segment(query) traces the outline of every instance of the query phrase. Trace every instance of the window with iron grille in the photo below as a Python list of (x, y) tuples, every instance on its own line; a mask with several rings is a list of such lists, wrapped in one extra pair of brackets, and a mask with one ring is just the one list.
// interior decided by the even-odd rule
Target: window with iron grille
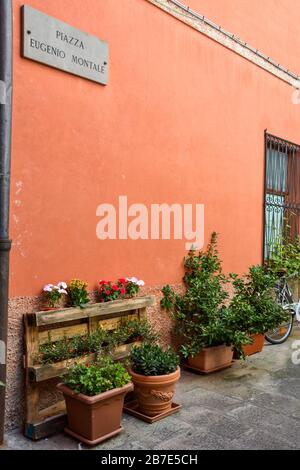
[(265, 188), (265, 216), (264, 239), (264, 258), (269, 260), (272, 256), (272, 251), (277, 244), (285, 240), (294, 240), (300, 233), (300, 146), (266, 133), (265, 136), (266, 161)]

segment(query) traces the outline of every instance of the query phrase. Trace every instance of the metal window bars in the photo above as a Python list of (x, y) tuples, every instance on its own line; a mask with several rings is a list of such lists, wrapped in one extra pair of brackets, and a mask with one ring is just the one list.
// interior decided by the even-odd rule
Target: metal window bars
[(265, 133), (265, 178), (264, 211), (264, 260), (272, 259), (272, 253), (276, 245), (286, 240), (293, 240), (300, 235), (300, 146), (288, 141), (267, 133)]

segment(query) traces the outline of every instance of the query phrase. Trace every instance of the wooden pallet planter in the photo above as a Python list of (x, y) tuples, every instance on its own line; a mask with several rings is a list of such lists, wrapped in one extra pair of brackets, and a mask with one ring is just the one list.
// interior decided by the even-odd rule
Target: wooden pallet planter
[[(61, 376), (69, 366), (76, 362), (85, 363), (92, 363), (96, 354), (92, 354), (51, 364), (35, 364), (40, 345), (48, 341), (48, 333), (51, 332), (51, 341), (56, 341), (65, 337), (70, 338), (79, 334), (83, 335), (95, 331), (99, 326), (107, 330), (113, 330), (123, 321), (136, 318), (141, 319), (146, 317), (146, 308), (154, 304), (154, 295), (125, 300), (119, 300), (102, 303), (92, 304), (83, 309), (77, 308), (70, 308), (49, 312), (45, 311), (27, 314), (23, 316), (24, 323), (25, 347), (24, 363), (25, 371), (25, 399), (26, 403), (25, 420), (25, 436), (33, 440), (38, 440), (60, 431), (66, 426), (66, 413), (64, 399), (44, 409), (40, 410), (39, 383)], [(122, 345), (115, 349), (114, 354), (115, 359), (122, 359), (128, 356), (134, 343)]]

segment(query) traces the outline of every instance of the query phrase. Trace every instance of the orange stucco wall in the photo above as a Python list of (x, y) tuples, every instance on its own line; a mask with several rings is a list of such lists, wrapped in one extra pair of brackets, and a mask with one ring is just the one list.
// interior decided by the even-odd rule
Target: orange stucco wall
[[(103, 202), (116, 204), (119, 195), (128, 195), (128, 203), (205, 203), (205, 241), (213, 230), (220, 232), (220, 250), (226, 270), (243, 272), (249, 265), (261, 261), (264, 147), (264, 129), (291, 141), (300, 142), (300, 106), (293, 105), (291, 99), (292, 87), (163, 12), (145, 0), (32, 0), (28, 4), (109, 42), (110, 52), (110, 81), (106, 87), (33, 62), (20, 57), (20, 8), (24, 1), (14, 0), (14, 84), (11, 213), (11, 236), (13, 240), (10, 292), (11, 297), (36, 295), (45, 283), (79, 277), (87, 280), (92, 289), (99, 278), (115, 278), (122, 275), (137, 275), (150, 285), (178, 282), (181, 277), (181, 261), (185, 251), (185, 241), (149, 240), (98, 240), (96, 236), (96, 207)], [(300, 40), (291, 34), (294, 27), (280, 28), (280, 41), (276, 34), (278, 30), (277, 5), (293, 26), (296, 16), (285, 4), (300, 10), (300, 6), (290, 0), (281, 2), (270, 0), (235, 2), (231, 0), (200, 1), (190, 0), (190, 4), (234, 32), (271, 55), (288, 67), (300, 70), (299, 48), (290, 49), (293, 40), (298, 44)], [(250, 6), (257, 21), (249, 20)], [(255, 3), (260, 4), (260, 11), (255, 11)], [(268, 22), (263, 17), (262, 11), (268, 14)], [(267, 22), (268, 36), (263, 34)], [(232, 12), (226, 5), (232, 5)]]
[(296, 0), (180, 0), (186, 5), (220, 25), (226, 30), (234, 34), (251, 45), (272, 58), (278, 63), (295, 72), (300, 73), (300, 57), (299, 53), (300, 45), (299, 27), (300, 7), (300, 3)]

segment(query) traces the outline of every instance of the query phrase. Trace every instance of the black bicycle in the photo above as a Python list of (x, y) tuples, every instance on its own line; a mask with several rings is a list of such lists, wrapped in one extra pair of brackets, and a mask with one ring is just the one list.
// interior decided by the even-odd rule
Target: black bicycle
[(300, 298), (296, 304), (293, 299), (293, 296), (288, 284), (288, 279), (294, 276), (290, 276), (289, 278), (285, 277), (280, 278), (276, 283), (274, 289), (277, 301), (283, 308), (288, 313), (287, 320), (274, 329), (268, 331), (265, 335), (266, 340), (272, 344), (280, 344), (286, 341), (292, 332), (295, 316), (298, 321), (300, 321)]

